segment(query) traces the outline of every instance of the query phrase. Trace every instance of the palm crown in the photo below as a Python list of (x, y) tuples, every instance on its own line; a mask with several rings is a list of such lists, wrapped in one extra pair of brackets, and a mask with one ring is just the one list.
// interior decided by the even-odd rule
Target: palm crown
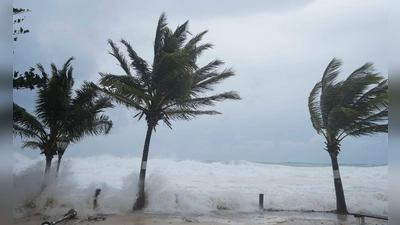
[(316, 83), (310, 94), (308, 101), (309, 110), (313, 127), (319, 134), (322, 133), (328, 142), (327, 144), (340, 143), (346, 136), (355, 136), (372, 135), (381, 132), (388, 133), (388, 124), (384, 123), (388, 118), (388, 81), (374, 71), (372, 63), (367, 63), (357, 69), (344, 80), (339, 82), (335, 82), (338, 75), (341, 64), (341, 60), (333, 59), (326, 69), (321, 80)]
[[(159, 120), (163, 120), (170, 128), (171, 126), (170, 120), (189, 120), (194, 118), (199, 115), (207, 114), (211, 115), (220, 113), (213, 110), (198, 110), (204, 106), (213, 106), (215, 102), (227, 99), (240, 99), (239, 95), (234, 91), (208, 96), (202, 95), (207, 91), (212, 91), (214, 85), (229, 77), (234, 76), (233, 70), (227, 69), (220, 73), (215, 70), (224, 63), (217, 59), (200, 68), (197, 65), (197, 58), (206, 50), (212, 47), (211, 43), (201, 44), (198, 43), (207, 32), (207, 30), (195, 36), (186, 42), (189, 33), (187, 30), (188, 26), (188, 22), (181, 25), (173, 32), (167, 27), (166, 18), (165, 14), (162, 14), (159, 20), (156, 32), (154, 47), (154, 57), (152, 66), (140, 57), (136, 53), (127, 41), (121, 39), (121, 42), (126, 48), (132, 62), (129, 64), (117, 46), (112, 40), (108, 40), (112, 50), (110, 54), (114, 56), (120, 64), (126, 75), (116, 75), (104, 73), (100, 73), (101, 77), (100, 84), (103, 86), (102, 91), (113, 97), (117, 102), (136, 109), (140, 120), (144, 114), (148, 123), (151, 123), (154, 129)], [(130, 67), (136, 72), (131, 74)]]

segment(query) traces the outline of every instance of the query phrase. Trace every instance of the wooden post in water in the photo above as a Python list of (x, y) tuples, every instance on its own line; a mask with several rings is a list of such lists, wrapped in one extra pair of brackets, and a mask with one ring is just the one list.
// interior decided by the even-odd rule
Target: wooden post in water
[(93, 207), (95, 210), (98, 206), (97, 199), (101, 191), (101, 189), (97, 189), (96, 188), (95, 195), (93, 203)]
[(264, 209), (263, 205), (264, 199), (264, 194), (259, 194), (259, 206), (260, 210), (263, 210)]

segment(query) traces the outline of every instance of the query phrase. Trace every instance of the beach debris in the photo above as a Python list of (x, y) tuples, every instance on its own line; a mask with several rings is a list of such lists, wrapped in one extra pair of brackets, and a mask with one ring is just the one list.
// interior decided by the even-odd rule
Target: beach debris
[(197, 219), (193, 218), (183, 217), (182, 220), (184, 220), (186, 222), (194, 222), (199, 223), (199, 221)]
[(97, 202), (99, 194), (100, 194), (101, 190), (102, 189), (96, 189), (95, 192), (95, 196), (93, 202), (93, 209), (97, 209), (98, 205), (98, 202)]
[(228, 206), (218, 205), (217, 206), (217, 210), (230, 210), (230, 208)]
[(75, 218), (77, 214), (76, 210), (72, 209), (71, 209), (65, 214), (63, 215), (65, 216), (53, 222), (51, 222), (47, 221), (42, 223), (41, 225), (54, 225), (63, 221), (66, 220)]
[(88, 218), (81, 221), (81, 222), (96, 221), (103, 221), (108, 217), (104, 216), (89, 216)]
[(175, 196), (175, 203), (179, 205), (178, 195), (176, 193)]

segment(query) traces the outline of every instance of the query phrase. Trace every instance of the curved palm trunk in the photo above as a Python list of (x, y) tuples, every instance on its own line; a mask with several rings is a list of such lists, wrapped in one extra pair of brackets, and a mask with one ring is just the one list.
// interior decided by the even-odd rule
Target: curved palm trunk
[(56, 172), (56, 177), (58, 177), (60, 165), (62, 157), (62, 154), (59, 154), (58, 157), (57, 167)]
[(332, 165), (334, 179), (334, 183), (336, 196), (336, 204), (337, 210), (336, 210), (338, 214), (348, 214), (343, 188), (342, 183), (340, 176), (338, 163), (337, 156), (330, 154)]
[(145, 207), (145, 194), (144, 190), (145, 186), (145, 179), (147, 162), (148, 156), (149, 148), (152, 132), (154, 128), (155, 125), (149, 124), (148, 123), (148, 127), (144, 146), (142, 157), (139, 180), (138, 187), (138, 191), (136, 200), (133, 206), (133, 210), (139, 210)]
[(51, 155), (46, 155), (46, 159), (45, 170), (44, 178), (41, 191), (43, 192), (45, 189), (48, 183), (49, 179), (49, 177), (51, 166), (53, 156)]

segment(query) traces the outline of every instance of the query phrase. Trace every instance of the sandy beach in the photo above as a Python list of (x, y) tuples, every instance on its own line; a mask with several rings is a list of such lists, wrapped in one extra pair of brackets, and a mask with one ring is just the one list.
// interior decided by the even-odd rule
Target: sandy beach
[[(331, 213), (307, 212), (261, 212), (258, 214), (245, 215), (239, 214), (231, 214), (208, 216), (206, 217), (201, 215), (187, 216), (180, 214), (168, 215), (170, 214), (160, 214), (137, 212), (125, 215), (106, 215), (102, 214), (98, 215), (77, 215), (77, 217), (73, 219), (63, 221), (56, 224), (65, 225), (82, 224), (89, 225), (93, 224), (98, 225), (113, 225), (117, 224), (126, 225), (148, 225), (152, 224), (165, 225), (191, 225), (195, 224), (204, 225), (220, 225), (233, 224), (237, 225), (241, 224), (246, 225), (267, 224), (272, 225), (276, 224), (283, 225), (347, 225), (357, 224), (355, 218), (351, 215), (338, 215)], [(22, 225), (39, 225), (46, 221), (54, 222), (55, 221), (63, 216), (55, 217), (45, 217), (41, 215), (37, 215), (15, 219), (14, 218), (13, 224)], [(386, 221), (377, 220), (366, 218), (366, 224), (382, 225), (389, 223)]]

